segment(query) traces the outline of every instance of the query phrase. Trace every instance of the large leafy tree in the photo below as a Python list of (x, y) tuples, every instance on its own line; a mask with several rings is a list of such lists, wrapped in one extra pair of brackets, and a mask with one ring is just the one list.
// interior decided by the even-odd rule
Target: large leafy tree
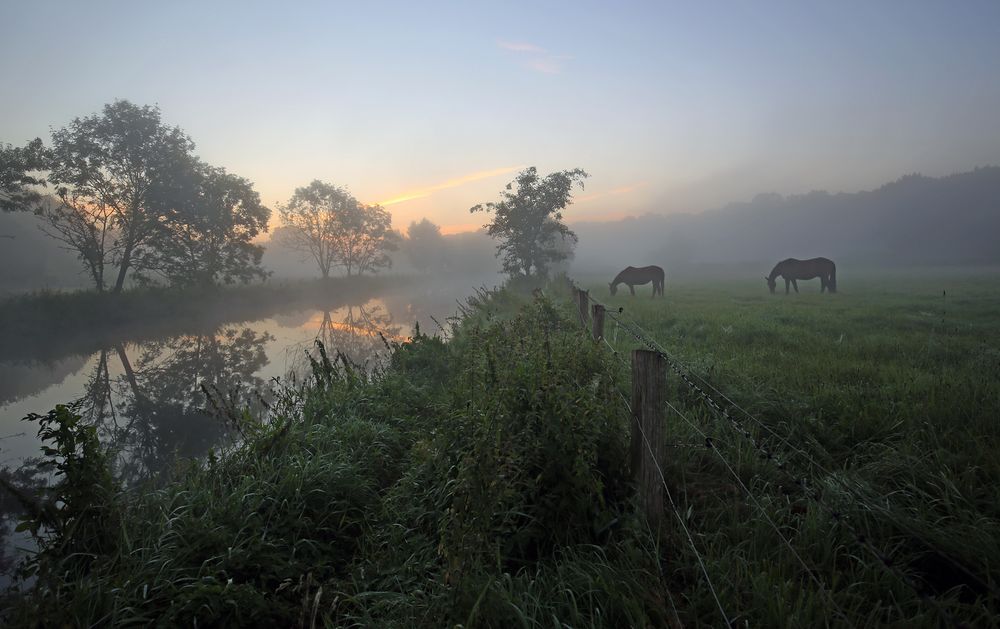
[(378, 269), (392, 264), (387, 253), (396, 247), (390, 214), (379, 206), (364, 206), (344, 189), (315, 179), (308, 186), (297, 189), (287, 204), (279, 208), (283, 227), (281, 244), (311, 257), (316, 264), (323, 278), (328, 278), (334, 267), (344, 267), (348, 276)]
[[(162, 236), (161, 223), (178, 195), (176, 188), (189, 180), (194, 144), (179, 128), (166, 126), (161, 120), (159, 109), (119, 100), (105, 106), (100, 114), (75, 119), (67, 126), (53, 132), (48, 181), (55, 185), (60, 204), (46, 214), (52, 233), (77, 252), (91, 271), (99, 291), (106, 287), (104, 268), (113, 265), (116, 269), (112, 290), (120, 293), (130, 271), (140, 270), (147, 253), (158, 245), (157, 237)], [(92, 271), (96, 265), (101, 267), (100, 273)]]
[(36, 138), (23, 147), (17, 147), (7, 144), (0, 144), (0, 211), (15, 211), (35, 208), (42, 198), (39, 188), (46, 184), (39, 172), (47, 169), (47, 155), (41, 139)]
[(480, 204), (469, 209), (472, 213), (483, 211), (493, 214), (493, 220), (487, 227), (488, 234), (501, 242), (497, 247), (497, 258), (502, 256), (503, 270), (510, 275), (547, 275), (550, 265), (567, 258), (569, 254), (560, 241), (567, 238), (576, 243), (577, 237), (562, 221), (562, 212), (571, 202), (573, 184), (578, 183), (583, 189), (583, 179), (589, 175), (580, 168), (552, 173), (542, 178), (533, 166), (520, 172), (513, 182), (507, 184), (499, 202)]
[(63, 187), (59, 193), (59, 201), (45, 204), (40, 211), (44, 221), (41, 227), (42, 231), (62, 244), (64, 248), (75, 253), (83, 265), (94, 284), (98, 292), (103, 292), (107, 286), (106, 277), (106, 269), (111, 268), (120, 248), (116, 226), (116, 214), (113, 206), (95, 201), (87, 202)]
[(376, 273), (379, 269), (391, 267), (392, 262), (388, 252), (398, 249), (399, 235), (391, 229), (391, 214), (380, 205), (364, 205), (356, 202), (347, 207), (345, 212), (341, 215), (336, 240), (336, 247), (340, 264), (345, 270), (348, 276), (355, 274), (360, 275), (367, 271)]
[(428, 271), (440, 267), (444, 261), (445, 241), (439, 226), (425, 218), (418, 222), (412, 222), (408, 229), (405, 245), (405, 252), (414, 268), (420, 271)]
[(279, 207), (279, 212), (284, 229), (281, 230), (281, 244), (312, 258), (324, 279), (328, 278), (333, 267), (337, 264), (336, 235), (339, 228), (339, 217), (348, 205), (356, 202), (346, 190), (314, 179), (308, 186), (297, 188), (288, 203)]
[(196, 163), (190, 176), (171, 196), (172, 200), (158, 227), (154, 240), (156, 244), (140, 260), (140, 266), (158, 273), (175, 285), (205, 285), (243, 283), (267, 276), (261, 265), (263, 248), (252, 240), (266, 230), (271, 211), (261, 203), (259, 195), (248, 180), (202, 163)]

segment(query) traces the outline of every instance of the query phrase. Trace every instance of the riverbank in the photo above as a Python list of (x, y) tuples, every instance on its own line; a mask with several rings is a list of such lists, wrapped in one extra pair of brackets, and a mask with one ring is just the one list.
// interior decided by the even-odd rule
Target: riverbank
[[(1000, 469), (993, 454), (1000, 445), (997, 283), (978, 275), (931, 286), (918, 279), (853, 281), (837, 294), (770, 295), (758, 284), (667, 285), (665, 299), (607, 297), (606, 284), (590, 286), (609, 305), (605, 345), (587, 339), (565, 287), (549, 286), (533, 297), (510, 290), (479, 293), (447, 331), (448, 342), (418, 332), (370, 375), (334, 353), (313, 363), (309, 383), (279, 392), (267, 422), (223, 405), (218, 412), (245, 435), (242, 446), (177, 469), (167, 483), (143, 491), (70, 494), (80, 521), (72, 530), (107, 531), (99, 535), (56, 537), (38, 563), (41, 586), (15, 605), (13, 623), (71, 623), (253, 624), (363, 626), (547, 626), (556, 621), (571, 626), (724, 626), (723, 613), (732, 623), (756, 626), (996, 626)], [(674, 371), (669, 371), (664, 482), (672, 496), (661, 531), (650, 532), (635, 512), (627, 460), (629, 369), (619, 361), (640, 344), (613, 317), (630, 320), (662, 345), (731, 415), (713, 411)], [(71, 486), (101, 487), (91, 479)]]
[(63, 483), (64, 515), (75, 519), (51, 523), (58, 532), (37, 561), (38, 586), (15, 604), (8, 620), (15, 625), (160, 623), (166, 625), (227, 625), (496, 626), (547, 624), (553, 617), (574, 626), (664, 626), (667, 617), (655, 542), (633, 513), (626, 468), (627, 418), (617, 404), (621, 373), (608, 366), (598, 346), (580, 346), (580, 331), (552, 302), (503, 291), (470, 299), (465, 316), (451, 327), (449, 343), (421, 333), (397, 348), (387, 366), (369, 375), (334, 356), (314, 362), (311, 383), (279, 394), (267, 422), (236, 412), (221, 411), (246, 437), (241, 447), (210, 456), (205, 466), (183, 466), (160, 488), (120, 492), (103, 480), (99, 466), (79, 467)]

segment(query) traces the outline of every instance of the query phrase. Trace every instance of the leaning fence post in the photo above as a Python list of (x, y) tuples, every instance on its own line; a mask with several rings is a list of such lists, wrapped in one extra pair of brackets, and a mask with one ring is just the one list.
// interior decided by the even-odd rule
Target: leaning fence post
[(600, 304), (594, 304), (592, 308), (592, 319), (593, 323), (592, 330), (593, 337), (595, 341), (600, 341), (604, 336), (605, 307)]
[(633, 416), (630, 450), (631, 469), (637, 484), (640, 505), (651, 525), (656, 526), (661, 522), (663, 511), (663, 480), (658, 466), (662, 464), (664, 451), (664, 399), (666, 379), (666, 367), (664, 359), (658, 352), (638, 349), (632, 352), (632, 390), (631, 407)]
[(581, 290), (578, 291), (579, 307), (579, 312), (581, 323), (586, 328), (588, 321), (589, 290)]

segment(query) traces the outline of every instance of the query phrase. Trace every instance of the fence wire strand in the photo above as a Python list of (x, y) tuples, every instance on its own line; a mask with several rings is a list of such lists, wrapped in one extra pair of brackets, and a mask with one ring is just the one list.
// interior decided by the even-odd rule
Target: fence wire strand
[[(706, 391), (691, 379), (696, 378), (704, 387), (709, 389), (787, 448), (847, 490), (848, 496), (860, 506), (881, 513), (902, 530), (909, 529), (885, 508), (874, 508), (859, 498), (846, 480), (833, 473), (825, 466), (737, 403), (704, 378), (675, 358), (661, 346), (637, 323), (620, 319), (621, 309), (615, 311), (588, 295), (588, 300), (603, 306), (607, 315), (615, 322), (614, 340), (617, 344), (619, 328), (622, 328), (640, 344), (660, 355), (688, 387), (695, 391), (710, 409), (728, 421), (733, 428), (744, 437), (768, 460), (774, 462), (779, 469), (788, 473), (786, 466), (749, 431)], [(842, 524), (855, 536), (856, 542), (875, 556), (881, 566), (914, 591), (920, 599), (930, 603), (949, 625), (962, 626), (934, 597), (928, 595), (910, 576), (903, 572), (865, 537), (857, 532), (842, 514), (823, 503), (817, 491), (806, 488), (805, 479), (793, 478), (794, 482), (838, 523)], [(693, 429), (706, 440), (706, 445), (714, 450), (745, 492), (765, 517), (794, 556), (829, 599), (842, 618), (849, 623), (846, 616), (828, 590), (795, 550), (718, 449), (712, 446), (713, 440), (683, 413), (667, 401), (667, 405)], [(998, 595), (997, 587), (982, 579), (957, 560), (936, 550), (934, 546), (913, 533), (916, 539), (993, 594)], [(656, 468), (678, 519), (684, 524), (666, 485), (662, 471), (656, 461)], [(610, 351), (628, 368), (628, 363), (617, 349), (602, 336)], [(710, 587), (711, 582), (685, 525), (684, 527)], [(642, 437), (651, 455), (653, 450), (637, 421)], [(631, 407), (622, 394), (622, 398), (631, 415)], [(720, 611), (728, 624), (728, 618), (720, 606)]]
[(660, 479), (672, 511), (680, 524), (687, 538), (689, 544), (698, 562), (708, 587), (723, 619), (727, 628), (731, 628), (732, 624), (722, 605), (708, 572), (707, 568), (696, 546), (693, 538), (673, 498), (659, 464), (638, 418), (633, 412), (631, 406), (623, 394), (619, 391), (620, 396), (639, 430), (639, 432)]

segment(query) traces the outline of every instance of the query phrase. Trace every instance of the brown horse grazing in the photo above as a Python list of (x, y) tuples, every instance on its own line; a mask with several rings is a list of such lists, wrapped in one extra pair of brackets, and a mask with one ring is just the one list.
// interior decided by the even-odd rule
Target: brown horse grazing
[(790, 258), (779, 262), (765, 278), (771, 293), (775, 293), (776, 283), (775, 278), (781, 275), (784, 279), (787, 295), (789, 291), (790, 283), (798, 294), (797, 280), (807, 280), (819, 277), (821, 281), (821, 293), (827, 290), (831, 293), (836, 293), (836, 267), (833, 261), (820, 257), (807, 260), (801, 260)]
[(619, 284), (623, 283), (629, 286), (631, 295), (635, 295), (634, 285), (642, 285), (652, 282), (653, 286), (653, 298), (657, 295), (663, 296), (665, 274), (662, 268), (658, 266), (635, 267), (629, 266), (620, 272), (609, 285), (611, 295), (615, 295)]

